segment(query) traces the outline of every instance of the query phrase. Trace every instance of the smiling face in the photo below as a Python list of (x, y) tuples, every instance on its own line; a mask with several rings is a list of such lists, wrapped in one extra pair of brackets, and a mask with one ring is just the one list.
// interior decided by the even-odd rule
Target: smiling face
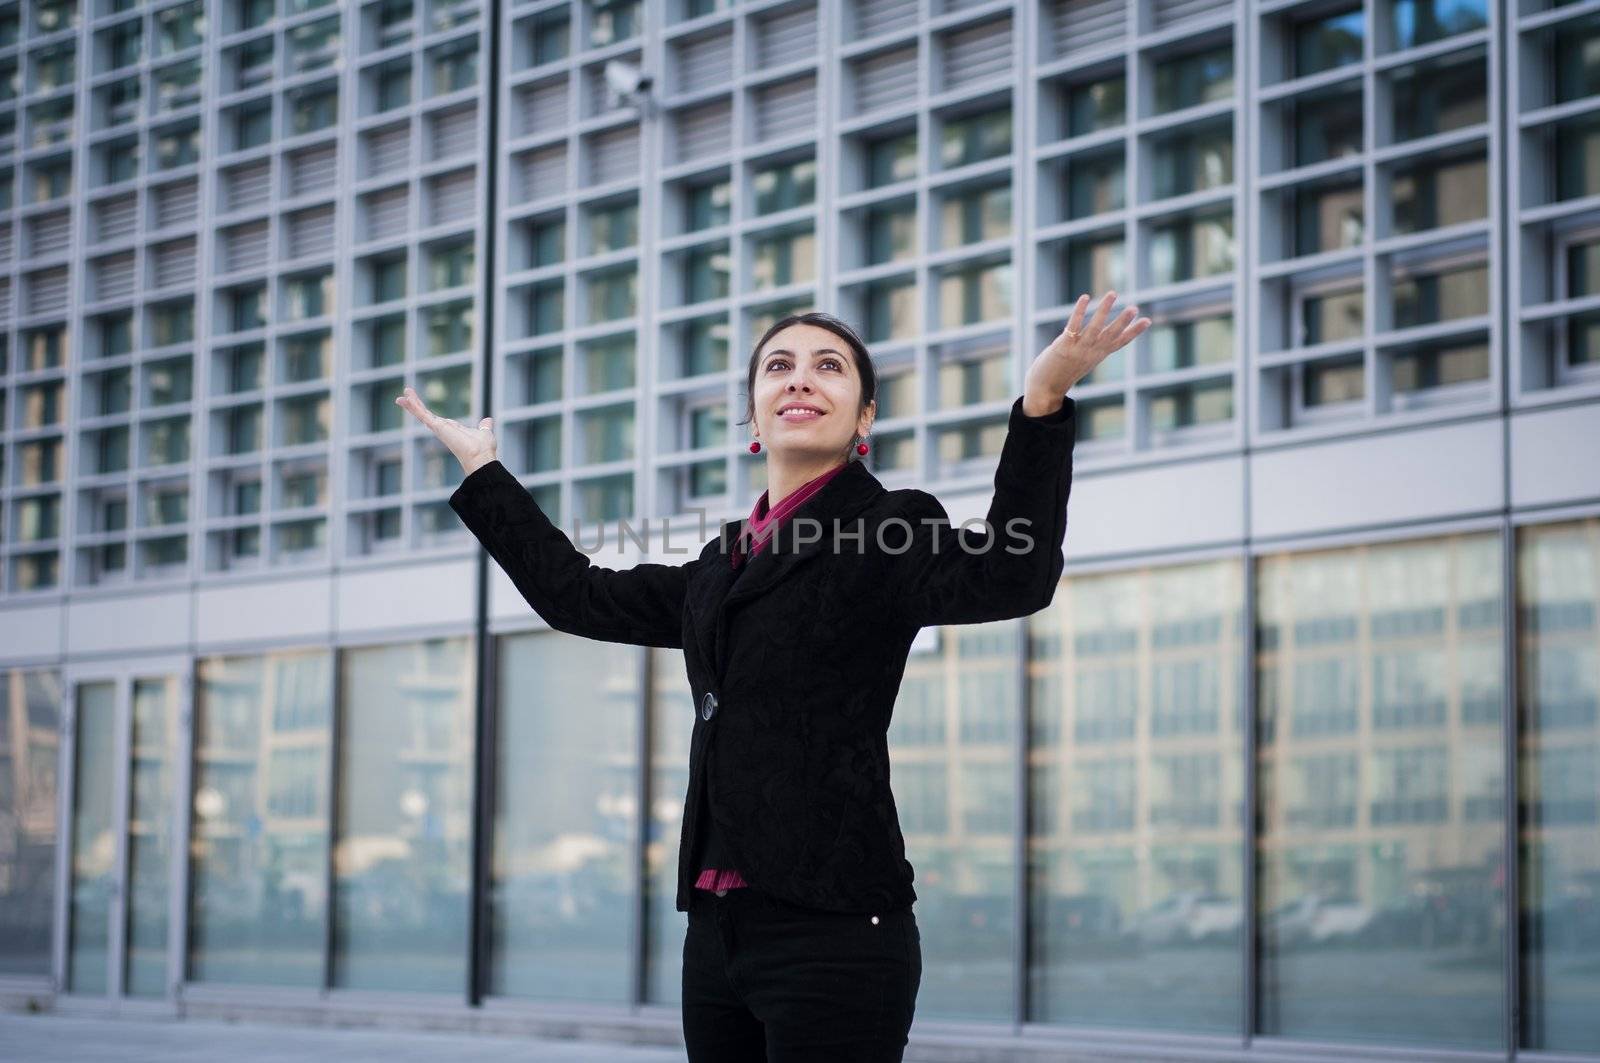
[(869, 434), (876, 402), (861, 406), (863, 384), (848, 343), (828, 329), (799, 322), (775, 333), (762, 348), (756, 363), (753, 393), (754, 433), (773, 453), (830, 456), (847, 455), (855, 437)]

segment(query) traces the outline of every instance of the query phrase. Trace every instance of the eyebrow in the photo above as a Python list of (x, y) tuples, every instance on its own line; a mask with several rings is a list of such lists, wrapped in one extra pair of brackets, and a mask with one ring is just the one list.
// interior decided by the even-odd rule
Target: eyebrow
[[(763, 360), (764, 361), (778, 355), (792, 355), (794, 352), (787, 349), (776, 349), (768, 353)], [(822, 348), (812, 353), (819, 354), (831, 354), (842, 358), (844, 355), (839, 351), (829, 348)]]

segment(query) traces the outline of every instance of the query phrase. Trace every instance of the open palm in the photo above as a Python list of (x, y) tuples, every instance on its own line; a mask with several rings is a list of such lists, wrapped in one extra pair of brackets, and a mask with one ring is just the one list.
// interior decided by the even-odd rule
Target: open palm
[(497, 442), (493, 430), (491, 417), (483, 417), (474, 429), (452, 419), (441, 417), (430, 410), (411, 386), (406, 385), (402, 394), (395, 399), (396, 404), (409, 411), (420, 421), (457, 457), (466, 473), (470, 474), (489, 462), (497, 459)]
[(1027, 371), (1025, 390), (1032, 395), (1060, 397), (1112, 353), (1129, 343), (1151, 325), (1150, 317), (1136, 318), (1137, 306), (1125, 307), (1114, 319), (1109, 316), (1116, 299), (1115, 291), (1108, 291), (1101, 299), (1092, 318), (1083, 320), (1091, 299), (1087, 293), (1080, 296), (1064, 329), (1038, 356)]

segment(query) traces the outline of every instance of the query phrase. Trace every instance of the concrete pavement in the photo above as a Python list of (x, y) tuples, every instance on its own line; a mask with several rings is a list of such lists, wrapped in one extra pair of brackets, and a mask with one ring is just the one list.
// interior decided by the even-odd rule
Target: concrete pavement
[(521, 1063), (686, 1063), (682, 1050), (475, 1034), (458, 1034), (396, 1030), (332, 1029), (188, 1019), (110, 1019), (0, 1013), (0, 1060), (10, 1063), (311, 1063), (334, 1061), (341, 1063)]

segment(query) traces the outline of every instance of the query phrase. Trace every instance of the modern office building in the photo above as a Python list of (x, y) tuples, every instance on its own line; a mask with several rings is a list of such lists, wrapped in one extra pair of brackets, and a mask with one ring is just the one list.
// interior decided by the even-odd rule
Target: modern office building
[[(449, 508), (460, 465), (392, 402), (407, 382), (448, 417), (495, 416), (502, 460), (600, 565), (682, 560), (762, 491), (763, 460), (745, 451), (743, 363), (764, 325), (794, 308), (828, 309), (860, 325), (882, 369), (871, 465), (886, 486), (935, 490), (956, 521), (984, 515), (1011, 400), (1079, 292), (1116, 288), (1156, 325), (1081, 383), (1066, 575), (1049, 608), (1023, 621), (923, 632), (891, 727), (895, 790), (916, 881), (925, 965), (910, 1059), (1158, 1058), (1600, 1059), (1600, 96), (1600, 2), (1453, 0), (369, 0), (38, 0), (0, 4), (0, 998), (13, 1007), (557, 1031), (599, 1038), (675, 1041), (683, 920), (672, 890), (693, 708), (679, 653), (580, 640), (546, 629)], [(606, 76), (614, 60), (649, 77), (620, 97)], [(646, 546), (611, 535), (621, 517), (652, 532)]]

